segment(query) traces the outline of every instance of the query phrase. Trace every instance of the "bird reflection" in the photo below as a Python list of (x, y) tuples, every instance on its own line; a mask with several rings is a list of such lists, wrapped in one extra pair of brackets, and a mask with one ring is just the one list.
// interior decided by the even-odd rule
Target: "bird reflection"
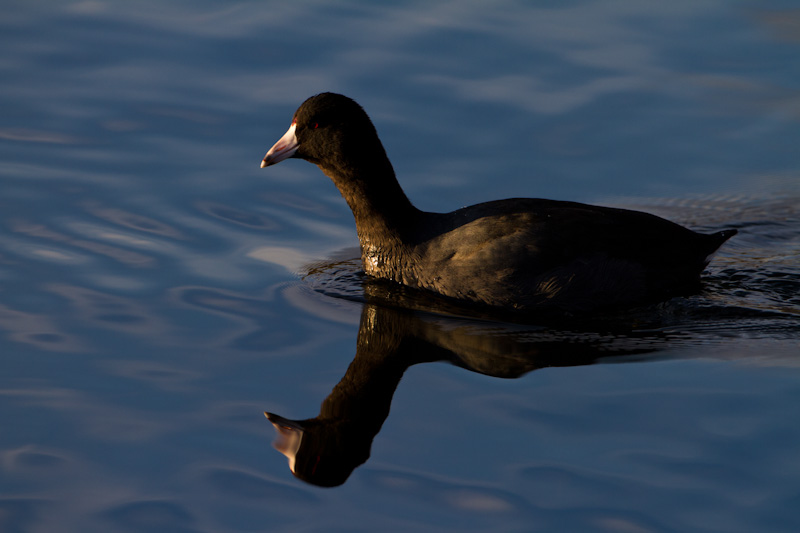
[(451, 363), (471, 371), (500, 378), (517, 378), (541, 367), (588, 365), (602, 357), (642, 355), (663, 347), (665, 339), (657, 333), (635, 335), (630, 328), (624, 333), (606, 331), (599, 333), (445, 316), (407, 307), (398, 309), (371, 302), (397, 302), (397, 294), (388, 294), (379, 286), (365, 286), (368, 298), (362, 310), (355, 357), (341, 380), (322, 403), (320, 412), (316, 417), (303, 420), (290, 420), (273, 413), (264, 413), (278, 432), (275, 448), (288, 457), (290, 469), (295, 476), (311, 484), (329, 487), (343, 484), (353, 471), (369, 458), (372, 442), (388, 416), (393, 395), (405, 371), (413, 365), (439, 361)]

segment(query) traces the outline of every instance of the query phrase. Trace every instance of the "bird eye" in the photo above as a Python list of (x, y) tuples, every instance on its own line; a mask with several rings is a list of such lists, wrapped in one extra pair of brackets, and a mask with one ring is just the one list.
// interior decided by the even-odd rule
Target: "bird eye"
[(319, 124), (320, 123), (316, 122), (314, 123), (313, 124), (313, 129), (318, 129), (319, 125)]

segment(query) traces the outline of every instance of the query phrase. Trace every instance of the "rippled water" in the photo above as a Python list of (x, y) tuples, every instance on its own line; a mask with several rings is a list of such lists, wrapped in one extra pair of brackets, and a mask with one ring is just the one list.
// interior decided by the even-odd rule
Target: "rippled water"
[[(104, 531), (800, 531), (800, 334), (799, 13), (791, 2), (569, 2), (549, 5), (391, 2), (230, 3), (209, 2), (8, 2), (0, 19), (0, 187), (0, 532)], [(593, 320), (521, 321), (495, 316), (472, 316), (424, 296), (366, 280), (357, 266), (353, 220), (337, 191), (315, 167), (296, 160), (260, 171), (262, 154), (284, 132), (294, 109), (305, 97), (327, 89), (351, 95), (370, 112), (409, 197), (421, 208), (442, 211), (491, 198), (534, 196), (585, 201), (647, 210), (706, 232), (733, 226), (741, 231), (713, 259), (700, 294)], [(291, 474), (265, 411), (304, 423)]]

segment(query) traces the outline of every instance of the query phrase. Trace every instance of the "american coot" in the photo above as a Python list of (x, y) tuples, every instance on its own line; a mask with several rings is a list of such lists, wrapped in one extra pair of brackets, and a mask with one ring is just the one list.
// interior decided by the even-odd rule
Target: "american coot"
[(262, 168), (293, 157), (314, 163), (334, 182), (354, 214), (365, 273), (474, 304), (526, 311), (549, 310), (584, 312), (606, 308), (632, 306), (691, 292), (698, 288), (700, 275), (713, 253), (737, 230), (726, 230), (711, 234), (700, 234), (656, 216), (642, 212), (552, 200), (517, 198), (480, 203), (448, 213), (423, 212), (412, 205), (402, 190), (373, 125), (364, 110), (354, 101), (339, 94), (323, 93), (307, 99), (295, 112), (290, 128), (263, 158)]

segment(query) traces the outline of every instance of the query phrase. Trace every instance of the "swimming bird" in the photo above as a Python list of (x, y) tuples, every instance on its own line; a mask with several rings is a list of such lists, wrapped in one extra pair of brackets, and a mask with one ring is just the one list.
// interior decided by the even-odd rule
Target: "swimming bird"
[(637, 211), (546, 199), (515, 198), (485, 202), (446, 213), (424, 212), (413, 205), (400, 186), (373, 123), (360, 105), (346, 96), (324, 92), (305, 100), (295, 112), (288, 130), (266, 154), (260, 167), (270, 166), (289, 158), (301, 158), (316, 165), (333, 181), (354, 214), (364, 271), (371, 276), (426, 290), (476, 306), (518, 311), (550, 311), (580, 313), (652, 303), (698, 290), (701, 273), (716, 250), (738, 231), (730, 229), (704, 235), (654, 215)]

